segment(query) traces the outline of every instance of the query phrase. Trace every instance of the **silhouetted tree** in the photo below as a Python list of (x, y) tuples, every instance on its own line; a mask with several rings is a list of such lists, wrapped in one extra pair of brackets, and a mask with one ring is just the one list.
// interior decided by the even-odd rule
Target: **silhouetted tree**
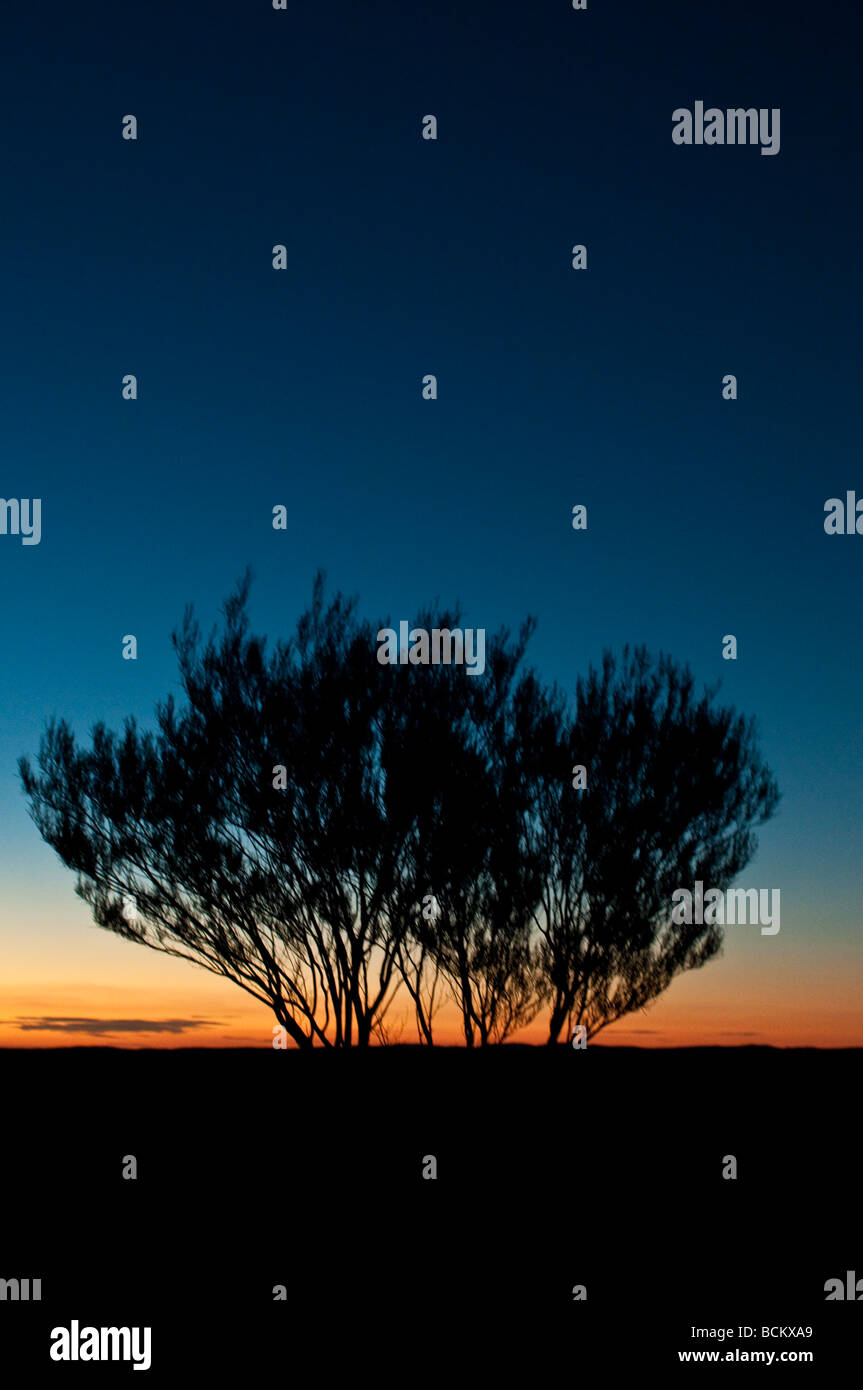
[[(521, 669), (533, 623), (491, 636), (482, 676), (457, 665), (380, 665), (376, 631), (341, 594), (325, 604), (321, 575), (293, 637), (273, 646), (248, 632), (248, 575), (225, 605), (223, 631), (204, 642), (191, 608), (174, 638), (185, 700), (179, 709), (172, 697), (157, 707), (155, 731), (142, 733), (131, 718), (120, 736), (97, 724), (90, 749), (79, 748), (66, 720), (51, 720), (40, 744), (37, 772), (21, 758), (21, 777), (36, 825), (77, 877), (77, 888), (101, 927), (224, 976), (267, 1005), (297, 1047), (361, 1045), (388, 1037), (387, 1012), (402, 992), (411, 999), (420, 1040), (434, 1042), (434, 1016), (446, 990), (459, 1006), (466, 1045), (500, 1043), (551, 1003), (550, 1042), (569, 1016), (592, 1032), (656, 997), (679, 971), (700, 965), (719, 948), (717, 930), (670, 924), (671, 892), (699, 875), (720, 888), (746, 863), (755, 843), (749, 826), (771, 813), (777, 792), (754, 749), (752, 726), (692, 694), (692, 678), (663, 657), (655, 667), (643, 651), (579, 682), (573, 721), (561, 694)], [(459, 613), (428, 611), (419, 616), (417, 628), (458, 628)], [(573, 792), (568, 769), (575, 760), (589, 767), (588, 791)], [(422, 915), (426, 895), (436, 898), (436, 912)]]
[[(22, 759), (21, 775), (39, 831), (78, 875), (78, 892), (92, 906), (96, 922), (124, 937), (194, 962), (230, 979), (269, 1006), (296, 1045), (367, 1043), (390, 990), (397, 951), (416, 897), (406, 869), (410, 819), (389, 802), (375, 727), (387, 701), (386, 674), (375, 661), (374, 635), (340, 596), (325, 608), (320, 576), (311, 608), (300, 620), (295, 638), (266, 653), (266, 641), (247, 635), (248, 576), (225, 607), (225, 633), (203, 645), (191, 609), (174, 638), (187, 705), (179, 712), (172, 697), (157, 709), (158, 732), (141, 734), (130, 719), (121, 739), (97, 725), (91, 751), (79, 751), (65, 721), (51, 723), (39, 749), (40, 778)], [(287, 768), (285, 790), (273, 789), (278, 764)]]
[[(552, 723), (545, 746), (542, 788), (537, 797), (531, 844), (544, 863), (545, 886), (535, 922), (542, 938), (542, 957), (552, 999), (548, 1042), (555, 1043), (567, 1018), (592, 1036), (625, 1014), (644, 1007), (665, 990), (677, 974), (701, 966), (719, 951), (723, 935), (719, 926), (671, 923), (672, 892), (679, 887), (691, 888), (696, 878), (722, 891), (751, 859), (757, 844), (752, 827), (770, 818), (780, 797), (774, 780), (756, 750), (754, 723), (715, 703), (718, 686), (696, 698), (692, 674), (664, 655), (652, 660), (644, 648), (626, 649), (619, 667), (610, 654), (577, 683), (575, 712), (568, 724), (558, 703), (563, 739)], [(568, 772), (575, 763), (587, 767), (587, 789), (574, 791)], [(548, 773), (556, 761), (561, 772)]]

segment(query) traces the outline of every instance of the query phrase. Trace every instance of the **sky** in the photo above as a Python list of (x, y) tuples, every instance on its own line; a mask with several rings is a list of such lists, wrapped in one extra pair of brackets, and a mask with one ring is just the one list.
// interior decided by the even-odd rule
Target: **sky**
[[(3, 19), (1, 497), (42, 499), (41, 542), (0, 534), (0, 1045), (271, 1045), (272, 1016), (233, 985), (95, 928), (72, 879), (30, 821), (16, 769), (54, 713), (85, 738), (95, 722), (151, 721), (155, 703), (179, 687), (169, 636), (192, 602), (207, 631), (246, 565), (253, 566), (252, 625), (272, 638), (291, 632), (321, 567), (330, 588), (358, 594), (363, 616), (409, 618), (427, 602), (462, 603), (465, 625), (493, 629), (536, 615), (530, 662), (569, 691), (591, 663), (631, 642), (668, 652), (758, 724), (761, 749), (784, 795), (738, 885), (781, 889), (781, 933), (729, 927), (722, 958), (676, 982), (655, 1006), (606, 1030), (603, 1044), (863, 1045), (860, 878), (863, 783), (862, 536), (824, 534), (824, 502), (863, 489), (858, 440), (860, 282), (856, 55), (862, 23), (852, 4), (835, 3), (813, 42), (813, 7), (613, 3), (461, 4), (234, 3), (70, 6), (53, 1)], [(673, 144), (672, 111), (704, 105), (781, 109), (781, 149)], [(438, 117), (438, 140), (420, 138), (425, 115)], [(137, 636), (138, 660), (121, 659), (124, 635)], [(138, 400), (121, 398), (125, 374), (137, 376)], [(737, 661), (721, 658), (726, 633), (738, 638)], [(574, 505), (587, 506), (587, 530), (572, 530)], [(422, 399), (425, 374), (437, 376), (438, 399)], [(571, 268), (575, 244), (587, 246), (587, 269)], [(138, 139), (121, 138), (126, 115), (136, 115)], [(722, 399), (727, 373), (737, 376), (737, 400)], [(287, 507), (287, 529), (272, 529), (274, 506)], [(288, 268), (273, 270), (273, 247), (282, 244)], [(440, 1039), (458, 1041), (454, 1014)]]

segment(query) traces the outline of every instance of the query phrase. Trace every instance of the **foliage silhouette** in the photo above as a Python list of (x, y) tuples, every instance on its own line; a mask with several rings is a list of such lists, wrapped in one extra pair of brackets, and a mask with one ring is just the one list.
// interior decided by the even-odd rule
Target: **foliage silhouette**
[[(491, 636), (481, 677), (458, 666), (379, 665), (373, 626), (358, 617), (356, 600), (338, 594), (325, 604), (322, 574), (293, 637), (274, 646), (248, 632), (248, 573), (225, 604), (223, 629), (204, 642), (191, 608), (173, 638), (186, 702), (179, 710), (172, 696), (157, 707), (155, 731), (141, 732), (130, 718), (120, 736), (97, 724), (90, 749), (79, 748), (66, 720), (51, 719), (40, 743), (37, 773), (25, 757), (18, 763), (32, 816), (43, 837), (77, 875), (77, 890), (106, 930), (223, 975), (266, 1004), (297, 1047), (366, 1045), (390, 1037), (386, 1017), (396, 998), (410, 999), (420, 1042), (434, 1043), (434, 1020), (448, 995), (460, 1011), (466, 1046), (500, 1043), (549, 1007), (549, 1042), (556, 1042), (566, 1021), (585, 1024), (589, 1035), (657, 997), (678, 973), (703, 965), (721, 946), (718, 928), (670, 923), (671, 892), (697, 876), (722, 889), (755, 852), (754, 826), (773, 814), (779, 794), (756, 749), (754, 725), (715, 703), (715, 689), (696, 699), (690, 672), (639, 649), (579, 680), (574, 708), (522, 664), (534, 622)], [(460, 613), (428, 609), (415, 622), (424, 629), (459, 627)], [(588, 767), (588, 789), (574, 792), (569, 775), (574, 760)], [(421, 904), (432, 893), (438, 910), (423, 914)]]
[(754, 723), (715, 703), (718, 686), (696, 698), (692, 674), (663, 655), (653, 660), (644, 648), (625, 649), (620, 664), (609, 654), (578, 683), (572, 721), (559, 711), (566, 736), (558, 756), (570, 749), (575, 762), (589, 767), (588, 788), (577, 790), (557, 776), (546, 777), (531, 827), (531, 845), (543, 862), (546, 882), (535, 923), (542, 942), (541, 955), (552, 998), (548, 1042), (556, 1042), (565, 1020), (585, 1027), (588, 1038), (627, 1013), (643, 1008), (667, 988), (677, 974), (699, 967), (718, 953), (723, 936), (719, 926), (670, 922), (671, 894), (699, 879), (722, 892), (751, 859), (757, 844), (752, 828), (771, 817), (780, 799), (776, 783), (757, 752)]

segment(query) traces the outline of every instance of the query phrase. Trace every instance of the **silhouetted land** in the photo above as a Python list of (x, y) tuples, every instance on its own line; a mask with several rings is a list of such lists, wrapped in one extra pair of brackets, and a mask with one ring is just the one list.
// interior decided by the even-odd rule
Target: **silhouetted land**
[[(4, 1104), (2, 1274), (43, 1278), (43, 1302), (2, 1308), (4, 1340), (32, 1362), (34, 1346), (48, 1348), (50, 1327), (69, 1320), (153, 1326), (152, 1382), (196, 1361), (248, 1376), (251, 1368), (297, 1376), (385, 1365), (387, 1385), (445, 1374), (459, 1383), (523, 1362), (544, 1378), (588, 1368), (673, 1369), (679, 1350), (719, 1343), (692, 1342), (689, 1326), (813, 1326), (814, 1339), (750, 1344), (780, 1350), (813, 1349), (820, 1372), (835, 1364), (860, 1324), (860, 1305), (824, 1302), (824, 1280), (863, 1268), (859, 1191), (860, 1051), (775, 1050), (761, 1047), (653, 1051), (592, 1046), (585, 1050), (508, 1047), (486, 1053), (401, 1047), (351, 1053), (84, 1048), (0, 1051)], [(62, 1366), (63, 1375), (110, 1376), (108, 1368)], [(138, 1157), (137, 1182), (120, 1177), (125, 1154)], [(438, 1180), (421, 1178), (423, 1155), (437, 1156)], [(726, 1154), (738, 1158), (738, 1181), (720, 1177)], [(572, 1302), (572, 1287), (587, 1285), (587, 1303)], [(273, 1302), (275, 1284), (287, 1285), (288, 1302)]]

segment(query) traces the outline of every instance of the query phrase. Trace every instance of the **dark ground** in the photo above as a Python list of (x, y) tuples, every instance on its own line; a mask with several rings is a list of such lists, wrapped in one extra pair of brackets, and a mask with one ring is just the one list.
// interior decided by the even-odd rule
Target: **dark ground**
[[(814, 1350), (815, 1363), (778, 1369), (828, 1387), (859, 1374), (863, 1303), (825, 1302), (824, 1282), (854, 1269), (863, 1278), (859, 1167), (862, 1052), (751, 1048), (644, 1051), (590, 1045), (586, 1051), (509, 1048), (483, 1055), (454, 1050), (376, 1049), (363, 1056), (263, 1051), (0, 1050), (4, 1113), (0, 1277), (42, 1277), (42, 1303), (0, 1303), (0, 1376), (33, 1386), (82, 1377), (112, 1385), (133, 1375), (131, 1364), (56, 1364), (48, 1358), (51, 1329), (77, 1318), (82, 1325), (152, 1326), (153, 1365), (144, 1384), (198, 1380), (256, 1386), (263, 1380), (400, 1384), (523, 1383), (647, 1372), (700, 1374), (678, 1364), (678, 1349)], [(811, 1338), (761, 1340), (761, 1326), (812, 1327)], [(735, 1328), (733, 1339), (692, 1340), (691, 1326)], [(718, 1375), (774, 1375), (775, 1366), (719, 1366)], [(137, 1182), (120, 1177), (125, 1154), (138, 1157)], [(738, 1157), (738, 1180), (720, 1177), (725, 1154)], [(420, 1176), (427, 1153), (438, 1159), (437, 1181)], [(757, 1328), (755, 1339), (737, 1337), (739, 1323)], [(273, 1302), (275, 1284), (287, 1285), (287, 1302)], [(587, 1302), (573, 1302), (575, 1284), (587, 1285)]]

